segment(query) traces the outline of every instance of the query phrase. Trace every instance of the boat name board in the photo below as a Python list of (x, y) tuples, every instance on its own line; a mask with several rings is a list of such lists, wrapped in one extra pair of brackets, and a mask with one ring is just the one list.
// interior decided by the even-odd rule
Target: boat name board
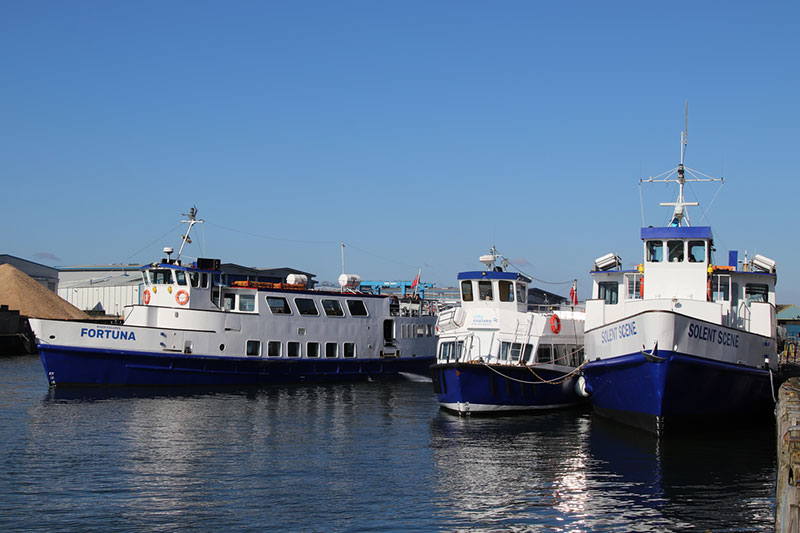
[(718, 344), (731, 347), (738, 348), (739, 340), (739, 335), (714, 328), (697, 324), (690, 323), (688, 331), (688, 337), (706, 341), (710, 343), (716, 342)]
[(608, 328), (601, 331), (601, 345), (621, 339), (631, 337), (637, 335), (635, 319), (631, 321)]
[(80, 337), (99, 338), (134, 341), (136, 340), (134, 331), (126, 331), (115, 329), (85, 328), (81, 328)]

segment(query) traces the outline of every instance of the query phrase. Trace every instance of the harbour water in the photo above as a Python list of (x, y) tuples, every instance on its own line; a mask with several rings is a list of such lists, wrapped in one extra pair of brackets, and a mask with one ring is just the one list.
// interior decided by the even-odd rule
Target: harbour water
[(358, 531), (506, 530), (561, 531), (745, 531), (772, 530), (775, 510), (775, 441), (773, 428), (712, 434), (696, 438), (658, 440), (649, 435), (608, 423), (580, 409), (539, 415), (495, 418), (461, 418), (439, 411), (430, 383), (395, 382), (209, 390), (119, 389), (49, 389), (37, 356), (0, 357), (0, 528), (4, 531), (234, 531), (249, 530)]

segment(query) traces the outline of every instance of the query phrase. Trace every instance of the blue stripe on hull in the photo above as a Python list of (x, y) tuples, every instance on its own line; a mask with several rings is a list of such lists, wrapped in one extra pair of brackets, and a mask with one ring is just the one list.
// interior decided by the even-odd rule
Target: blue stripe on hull
[(576, 376), (569, 377), (561, 384), (536, 383), (542, 380), (559, 380), (565, 376), (563, 372), (539, 368), (534, 369), (535, 376), (528, 367), (493, 365), (494, 370), (482, 364), (458, 363), (434, 364), (431, 368), (431, 374), (434, 386), (440, 405), (444, 406), (467, 403), (473, 406), (484, 406), (486, 411), (521, 410), (535, 410), (564, 407), (578, 404), (584, 401), (576, 392), (575, 386)]
[(732, 421), (739, 423), (771, 420), (774, 407), (772, 382), (768, 370), (724, 363), (660, 349), (657, 355), (666, 359), (662, 362), (649, 362), (639, 353), (586, 363), (583, 370), (593, 409), (599, 414), (660, 435), (668, 428)]
[(427, 375), (435, 357), (418, 357), (371, 359), (293, 359), (237, 358), (174, 354), (133, 353), (109, 350), (95, 350), (47, 345), (39, 345), (39, 351), (49, 382), (54, 385), (181, 385), (254, 385), (274, 383), (354, 381), (385, 377), (397, 377), (399, 372)]

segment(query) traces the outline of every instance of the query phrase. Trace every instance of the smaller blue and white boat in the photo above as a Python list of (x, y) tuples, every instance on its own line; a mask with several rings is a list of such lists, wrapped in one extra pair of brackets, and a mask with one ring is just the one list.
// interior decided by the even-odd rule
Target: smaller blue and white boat
[(575, 305), (565, 306), (548, 306), (540, 310), (528, 311), (527, 295), (531, 277), (505, 270), (506, 260), (501, 261), (503, 266), (494, 266), (500, 257), (493, 248), (490, 254), (480, 257), (489, 270), (459, 272), (460, 305), (441, 312), (437, 320), (438, 352), (436, 363), (431, 368), (432, 381), (441, 407), (461, 414), (540, 410), (575, 406), (583, 401), (576, 388), (578, 369), (583, 361), (584, 312)]

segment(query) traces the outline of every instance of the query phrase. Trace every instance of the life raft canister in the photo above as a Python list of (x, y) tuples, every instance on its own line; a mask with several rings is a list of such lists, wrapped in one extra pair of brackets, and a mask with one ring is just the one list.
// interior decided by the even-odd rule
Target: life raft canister
[(151, 297), (150, 291), (149, 290), (145, 290), (142, 297), (144, 304), (149, 304)]
[(175, 298), (177, 303), (180, 305), (185, 305), (187, 304), (189, 300), (189, 296), (186, 290), (179, 290), (176, 294)]
[(550, 323), (551, 331), (556, 334), (560, 333), (561, 327), (561, 323), (560, 319), (557, 315), (553, 314), (550, 319)]

